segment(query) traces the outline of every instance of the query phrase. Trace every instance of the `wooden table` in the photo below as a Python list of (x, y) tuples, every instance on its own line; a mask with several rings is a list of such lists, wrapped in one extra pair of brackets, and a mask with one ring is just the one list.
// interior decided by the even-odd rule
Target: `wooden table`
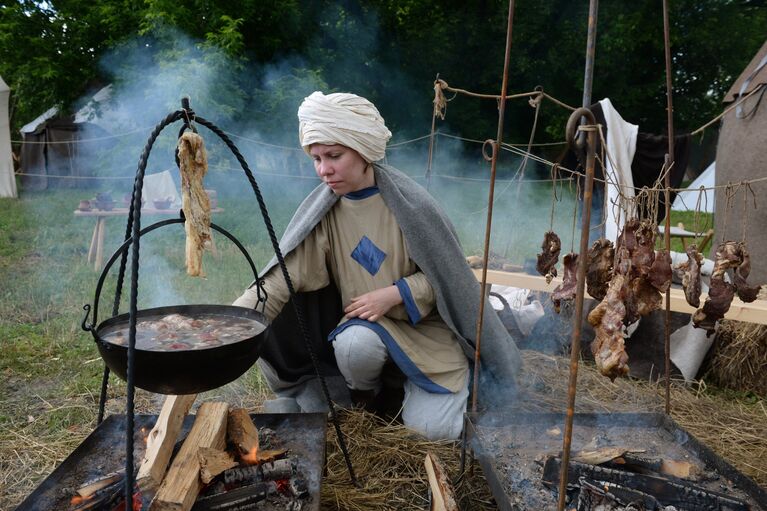
[[(679, 238), (685, 251), (687, 248), (687, 241), (693, 239), (698, 238), (698, 249), (699, 253), (703, 253), (706, 249), (706, 247), (713, 237), (714, 231), (715, 230), (711, 229), (704, 233), (697, 234), (693, 232), (686, 230), (682, 222), (675, 227), (671, 226), (669, 230), (669, 234), (671, 238)], [(658, 232), (660, 236), (659, 240), (662, 240), (665, 230), (663, 225), (658, 225)]]
[[(88, 251), (87, 261), (94, 264), (94, 268), (97, 272), (102, 269), (104, 257), (104, 241), (106, 226), (106, 219), (109, 217), (127, 217), (129, 210), (128, 208), (114, 208), (110, 210), (104, 210), (94, 209), (83, 211), (78, 209), (74, 211), (75, 217), (88, 217), (97, 219), (94, 227)], [(157, 216), (180, 217), (178, 208), (159, 209), (150, 208), (141, 208), (141, 217), (148, 216)], [(222, 208), (212, 208), (210, 214), (220, 213), (224, 211)], [(215, 245), (213, 245), (213, 250), (215, 253)]]

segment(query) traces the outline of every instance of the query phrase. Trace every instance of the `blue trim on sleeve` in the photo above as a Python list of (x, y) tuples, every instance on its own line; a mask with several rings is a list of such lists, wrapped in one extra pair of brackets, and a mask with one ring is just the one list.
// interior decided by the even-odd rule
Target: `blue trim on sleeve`
[(428, 392), (438, 394), (452, 394), (452, 392), (444, 387), (435, 383), (426, 376), (410, 359), (400, 347), (388, 331), (378, 323), (365, 320), (358, 318), (353, 318), (334, 329), (327, 338), (332, 342), (336, 336), (349, 327), (355, 325), (367, 327), (375, 332), (381, 339), (384, 343), (390, 356), (407, 378), (415, 384)]
[(410, 321), (413, 325), (417, 324), (421, 319), (421, 315), (416, 304), (409, 286), (406, 280), (403, 278), (396, 281), (395, 283), (403, 300), (404, 305)]
[(387, 254), (377, 247), (370, 239), (363, 235), (360, 241), (351, 254), (351, 257), (372, 275), (376, 275)]
[(348, 193), (344, 195), (344, 197), (353, 200), (359, 200), (364, 199), (379, 193), (379, 190), (377, 186), (370, 187)]

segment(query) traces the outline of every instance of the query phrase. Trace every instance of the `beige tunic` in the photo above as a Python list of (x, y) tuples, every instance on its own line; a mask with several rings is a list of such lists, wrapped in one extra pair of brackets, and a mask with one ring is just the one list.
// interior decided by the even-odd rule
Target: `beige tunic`
[[(434, 291), (424, 275), (409, 258), (405, 240), (393, 215), (378, 193), (359, 199), (342, 197), (301, 244), (284, 259), (297, 293), (312, 291), (328, 286), (331, 278), (340, 292), (344, 308), (350, 303), (352, 298), (396, 283), (404, 303), (393, 308), (375, 323), (355, 318), (342, 318), (331, 338), (346, 325), (359, 324), (370, 327), (379, 334), (386, 345), (390, 356), (411, 381), (430, 392), (458, 392), (466, 383), (468, 362), (455, 336), (436, 311)], [(265, 287), (268, 297), (265, 313), (270, 320), (275, 318), (289, 299), (289, 293), (278, 265), (265, 276)], [(248, 290), (234, 305), (255, 306), (255, 290)]]

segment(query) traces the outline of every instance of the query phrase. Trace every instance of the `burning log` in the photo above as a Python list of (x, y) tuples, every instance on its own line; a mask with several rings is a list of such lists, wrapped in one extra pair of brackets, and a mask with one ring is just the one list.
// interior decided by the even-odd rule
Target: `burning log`
[(201, 488), (200, 475), (200, 465), (197, 453), (201, 447), (211, 447), (221, 450), (225, 448), (226, 438), (228, 404), (221, 402), (207, 402), (200, 406), (195, 421), (189, 434), (175, 458), (154, 499), (151, 504), (150, 511), (186, 511), (190, 510)]
[(227, 429), (227, 435), (230, 444), (234, 447), (237, 457), (248, 463), (256, 463), (258, 458), (259, 442), (258, 431), (252, 421), (251, 417), (245, 409), (238, 408), (230, 410), (229, 415)]
[(71, 499), (70, 504), (73, 506), (72, 511), (84, 511), (100, 509), (112, 509), (123, 497), (123, 484), (124, 474), (119, 474), (119, 478), (113, 481), (109, 484), (101, 487), (88, 493), (82, 487), (77, 490), (78, 494)]
[[(568, 466), (568, 474), (567, 479), (571, 485), (583, 478), (630, 490), (638, 491), (652, 496), (661, 504), (665, 506), (674, 506), (690, 511), (704, 511), (714, 509), (725, 511), (749, 511), (749, 506), (741, 500), (720, 493), (707, 490), (679, 479), (670, 479), (659, 476), (640, 474), (571, 461)], [(543, 471), (543, 484), (557, 488), (559, 483), (561, 459), (551, 456), (546, 459)]]
[(453, 490), (447, 476), (446, 470), (436, 455), (427, 452), (424, 462), (428, 477), (429, 484), (431, 489), (432, 500), (431, 511), (458, 511), (458, 507), (455, 499)]
[(81, 497), (89, 497), (98, 491), (122, 481), (124, 478), (124, 469), (110, 473), (106, 475), (98, 477), (87, 482), (78, 488), (77, 488), (76, 493)]
[(200, 465), (200, 477), (203, 483), (208, 484), (218, 475), (226, 470), (238, 465), (233, 459), (232, 455), (225, 451), (211, 448), (200, 448), (198, 451), (198, 457)]
[(293, 473), (293, 462), (287, 458), (264, 463), (260, 465), (261, 474), (264, 480), (273, 480), (286, 479), (291, 477)]
[(145, 454), (137, 475), (136, 481), (140, 488), (157, 488), (160, 484), (166, 471), (177, 438), (181, 430), (184, 419), (196, 398), (196, 394), (191, 395), (173, 396), (166, 397), (164, 404), (155, 424), (148, 436)]
[(241, 482), (252, 482), (270, 480), (288, 479), (293, 475), (294, 469), (292, 460), (286, 458), (256, 465), (246, 465), (228, 469), (224, 471), (224, 483), (229, 484)]
[(237, 511), (249, 509), (255, 509), (259, 502), (266, 500), (270, 496), (278, 493), (277, 485), (272, 481), (266, 481), (245, 486), (223, 493), (200, 498), (195, 504), (191, 511)]

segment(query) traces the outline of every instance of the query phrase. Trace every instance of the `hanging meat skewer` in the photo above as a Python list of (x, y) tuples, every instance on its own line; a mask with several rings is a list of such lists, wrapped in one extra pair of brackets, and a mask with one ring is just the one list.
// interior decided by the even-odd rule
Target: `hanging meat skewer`
[(696, 308), (700, 306), (701, 284), (701, 264), (704, 257), (698, 251), (696, 245), (692, 244), (685, 250), (689, 261), (678, 264), (677, 268), (683, 271), (682, 285), (687, 303)]
[(536, 270), (542, 275), (546, 277), (547, 284), (550, 284), (552, 279), (557, 276), (556, 266), (561, 249), (561, 242), (559, 236), (551, 230), (545, 233), (543, 242), (541, 248), (543, 252), (537, 255), (537, 259)]
[[(746, 279), (750, 271), (750, 257), (743, 242), (726, 241), (717, 247), (714, 269), (711, 276), (709, 293), (703, 307), (697, 310), (693, 316), (693, 323), (695, 327), (706, 329), (709, 335), (715, 330), (716, 322), (724, 317), (729, 309), (736, 292), (741, 300), (748, 302), (755, 301), (759, 286), (749, 286)], [(728, 270), (733, 270), (732, 283), (724, 281)]]
[(574, 299), (577, 291), (577, 260), (578, 256), (575, 252), (565, 255), (563, 262), (564, 270), (563, 282), (554, 289), (551, 296), (556, 312), (560, 313), (561, 301)]
[(186, 238), (185, 255), (187, 275), (204, 277), (202, 266), (202, 254), (204, 249), (211, 244), (210, 218), (210, 202), (203, 186), (203, 178), (208, 169), (207, 156), (202, 137), (193, 132), (187, 131), (180, 138), (178, 144), (178, 152), (182, 194), (182, 206), (186, 220), (185, 225)]
[(615, 254), (613, 243), (609, 240), (602, 238), (595, 241), (589, 252), (589, 259), (586, 276), (586, 280), (587, 290), (590, 296), (596, 300), (602, 300), (606, 295), (609, 283), (613, 275), (613, 265)]
[(610, 282), (604, 299), (591, 312), (588, 316), (588, 321), (596, 329), (596, 335), (591, 345), (591, 349), (599, 372), (613, 380), (628, 373), (628, 356), (625, 350), (623, 332), (626, 309), (624, 304), (625, 276), (616, 273)]

